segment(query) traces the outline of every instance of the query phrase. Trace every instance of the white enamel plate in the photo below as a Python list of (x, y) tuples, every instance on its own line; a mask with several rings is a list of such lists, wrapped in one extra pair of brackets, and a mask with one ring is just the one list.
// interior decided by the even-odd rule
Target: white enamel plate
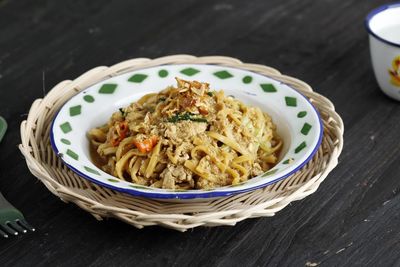
[[(296, 90), (281, 82), (256, 73), (239, 69), (214, 65), (190, 64), (181, 64), (177, 65), (165, 65), (133, 71), (103, 81), (88, 88), (71, 98), (60, 110), (53, 121), (50, 134), (52, 147), (68, 167), (82, 177), (100, 185), (119, 191), (134, 195), (152, 198), (179, 199), (206, 198), (226, 196), (261, 188), (286, 178), (298, 170), (311, 159), (321, 143), (323, 133), (321, 121), (318, 113), (309, 101)], [(143, 186), (121, 180), (104, 172), (92, 163), (89, 151), (89, 142), (86, 135), (89, 129), (103, 124), (107, 122), (112, 113), (138, 99), (145, 94), (157, 92), (169, 86), (176, 84), (175, 77), (190, 80), (195, 80), (210, 83), (211, 90), (224, 90), (226, 95), (231, 95), (248, 105), (257, 106), (270, 115), (277, 126), (278, 134), (284, 139), (284, 146), (280, 156), (280, 161), (274, 168), (259, 176), (237, 185), (217, 188), (210, 190), (178, 190), (160, 189)]]

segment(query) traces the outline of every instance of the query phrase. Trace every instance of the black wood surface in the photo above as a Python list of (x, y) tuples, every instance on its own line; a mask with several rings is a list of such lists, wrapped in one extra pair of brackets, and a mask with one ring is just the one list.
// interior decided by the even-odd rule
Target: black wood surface
[[(384, 96), (376, 84), (370, 64), (367, 35), (364, 29), (363, 20), (368, 11), (385, 2), (381, 0), (368, 1), (350, 0), (227, 1), (221, 2), (204, 0), (174, 1), (109, 1), (0, 0), (0, 113), (9, 123), (9, 130), (0, 146), (0, 189), (8, 199), (24, 213), (28, 221), (38, 228), (36, 232), (6, 240), (0, 239), (0, 266), (240, 266), (301, 266), (319, 264), (323, 266), (400, 266), (400, 143), (400, 114), (399, 103)], [(330, 98), (345, 121), (345, 146), (338, 166), (315, 193), (304, 200), (293, 203), (272, 218), (250, 219), (231, 227), (201, 228), (182, 233), (156, 227), (139, 230), (113, 219), (99, 222), (73, 204), (65, 204), (47, 190), (28, 170), (16, 144), (20, 144), (19, 126), (34, 99), (41, 97), (59, 81), (76, 77), (88, 69), (101, 65), (110, 65), (129, 58), (144, 57), (151, 58), (179, 53), (199, 55), (225, 55), (239, 58), (243, 61), (268, 65), (307, 82), (318, 92)]]

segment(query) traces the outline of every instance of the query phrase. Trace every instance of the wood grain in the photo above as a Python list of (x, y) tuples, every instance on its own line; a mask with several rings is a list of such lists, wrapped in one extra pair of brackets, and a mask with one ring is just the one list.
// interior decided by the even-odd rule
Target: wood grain
[[(12, 239), (0, 240), (0, 266), (252, 266), (303, 266), (315, 263), (324, 266), (400, 266), (400, 185), (399, 104), (383, 95), (376, 84), (370, 65), (367, 35), (363, 27), (363, 19), (370, 10), (385, 1), (292, 0), (284, 1), (193, 1), (99, 1), (0, 0), (0, 114), (9, 122), (9, 130), (0, 146), (0, 189), (9, 200), (22, 210), (28, 221), (37, 228), (37, 232)], [(49, 192), (29, 172), (16, 146), (20, 142), (19, 125), (26, 115), (32, 101), (42, 96), (59, 81), (76, 77), (87, 69), (100, 65), (108, 65), (133, 57), (155, 57), (178, 53), (185, 53), (197, 55), (225, 55), (239, 58), (243, 61), (269, 65), (289, 75), (305, 80), (318, 92), (330, 98), (343, 118), (346, 126), (344, 150), (339, 164), (316, 193), (301, 201), (292, 204), (272, 218), (246, 220), (233, 227), (205, 228), (182, 233), (155, 227), (138, 230), (115, 220), (98, 221), (75, 206), (63, 203)]]

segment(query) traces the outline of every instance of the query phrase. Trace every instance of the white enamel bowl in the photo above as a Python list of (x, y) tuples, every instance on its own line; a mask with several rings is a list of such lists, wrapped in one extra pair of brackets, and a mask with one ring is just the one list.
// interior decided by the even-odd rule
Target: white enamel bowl
[[(50, 134), (52, 147), (68, 167), (82, 177), (102, 186), (133, 195), (151, 198), (176, 199), (186, 199), (220, 197), (249, 191), (264, 187), (290, 176), (310, 160), (320, 145), (323, 133), (321, 121), (318, 113), (312, 105), (304, 96), (284, 83), (256, 73), (235, 68), (201, 64), (180, 64), (176, 65), (165, 65), (133, 71), (103, 81), (88, 88), (71, 98), (60, 110), (53, 120)], [(159, 91), (170, 85), (175, 85), (175, 77), (179, 77), (184, 79), (208, 82), (213, 90), (224, 90), (227, 95), (231, 95), (248, 105), (258, 106), (270, 115), (277, 126), (278, 134), (284, 139), (284, 146), (280, 156), (280, 161), (275, 167), (262, 175), (251, 179), (238, 185), (222, 187), (209, 190), (177, 190), (160, 189), (137, 185), (129, 182), (123, 181), (104, 172), (92, 163), (89, 151), (89, 142), (86, 135), (89, 129), (104, 124), (112, 113), (138, 99), (145, 94)]]
[(372, 64), (375, 76), (381, 90), (387, 95), (397, 100), (400, 100), (400, 3), (381, 6), (370, 12), (366, 18), (365, 23), (366, 28), (369, 34), (370, 51)]

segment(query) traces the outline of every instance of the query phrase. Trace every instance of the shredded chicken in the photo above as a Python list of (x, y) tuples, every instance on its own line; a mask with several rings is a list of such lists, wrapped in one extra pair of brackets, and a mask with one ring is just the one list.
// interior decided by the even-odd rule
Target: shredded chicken
[(168, 164), (164, 170), (160, 175), (161, 180), (162, 178), (162, 188), (171, 189), (175, 189), (175, 184), (178, 183), (189, 183), (187, 184), (193, 186), (194, 184), (193, 178), (191, 172), (186, 169), (181, 165), (176, 165)]
[(195, 136), (206, 131), (207, 127), (207, 124), (203, 123), (194, 123), (190, 121), (181, 121), (183, 122), (175, 123), (168, 123), (166, 124), (166, 128), (164, 133), (164, 137), (169, 139), (170, 140), (175, 143), (180, 144), (185, 140), (189, 140), (193, 138)]

